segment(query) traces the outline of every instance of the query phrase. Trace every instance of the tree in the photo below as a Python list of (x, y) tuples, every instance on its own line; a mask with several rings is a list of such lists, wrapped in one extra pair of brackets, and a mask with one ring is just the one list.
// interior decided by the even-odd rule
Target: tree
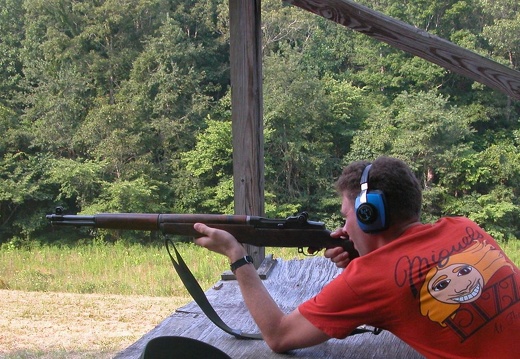
[(149, 140), (154, 159), (154, 165), (167, 169), (175, 166), (174, 162), (179, 160), (179, 153), (193, 148), (197, 132), (204, 127), (204, 121), (210, 110), (226, 93), (229, 80), (229, 46), (220, 30), (220, 1), (200, 1), (193, 7), (192, 1), (180, 1), (161, 25), (156, 36), (148, 38), (144, 49), (135, 61), (128, 81), (123, 84), (120, 101), (133, 105), (141, 118), (146, 118), (146, 126), (153, 135)]
[(184, 170), (176, 176), (175, 187), (176, 198), (174, 204), (177, 211), (200, 211), (208, 213), (234, 213), (233, 181), (231, 121), (216, 121), (208, 117), (206, 121), (207, 128), (197, 136), (197, 143), (194, 149), (181, 154), (181, 166)]
[(332, 179), (339, 174), (341, 159), (348, 149), (353, 133), (363, 121), (366, 110), (362, 96), (364, 92), (346, 81), (336, 80), (329, 76), (320, 79), (315, 68), (298, 67), (302, 60), (302, 54), (294, 49), (283, 48), (283, 53), (273, 54), (265, 58), (264, 75), (265, 80), (264, 92), (265, 145), (266, 167), (266, 190), (275, 196), (277, 205), (298, 203), (303, 209), (311, 211), (323, 210), (324, 202), (334, 194), (331, 184)]
[(54, 188), (47, 184), (44, 180), (50, 164), (50, 157), (46, 154), (32, 155), (22, 152), (4, 154), (0, 162), (0, 241), (5, 241), (13, 237), (17, 237), (24, 240), (29, 240), (40, 231), (45, 222), (45, 213), (54, 197)]
[[(453, 197), (447, 199), (444, 209), (445, 213), (454, 213), (467, 216), (476, 221), (494, 236), (499, 239), (510, 239), (517, 238), (520, 234), (520, 228), (516, 220), (520, 212), (520, 203), (518, 199), (518, 187), (520, 179), (520, 154), (517, 144), (509, 140), (502, 140), (477, 153), (467, 157), (466, 173), (461, 174), (464, 183), (458, 185), (464, 190), (454, 193)], [(452, 185), (449, 179), (454, 176), (442, 176), (442, 183), (447, 186)]]
[(517, 35), (520, 30), (520, 13), (519, 15), (520, 6), (517, 1), (511, 0), (502, 0), (496, 1), (480, 0), (483, 7), (484, 13), (488, 14), (492, 20), (483, 27), (483, 34), (493, 47), (495, 54), (503, 57), (512, 68), (517, 69), (520, 65), (520, 41)]
[(21, 54), (22, 43), (24, 36), (24, 24), (23, 20), (24, 16), (23, 2), (16, 0), (0, 0), (0, 52), (2, 55), (0, 58), (0, 105), (9, 106), (15, 111), (19, 100), (17, 94), (22, 91), (22, 82), (23, 76)]
[(472, 132), (470, 119), (463, 110), (449, 104), (447, 99), (432, 90), (431, 92), (412, 94), (405, 92), (398, 96), (391, 106), (375, 113), (366, 123), (366, 127), (355, 137), (351, 152), (348, 157), (349, 160), (358, 157), (360, 153), (371, 159), (381, 153), (387, 153), (404, 159), (416, 170), (426, 189), (434, 182), (438, 169), (448, 165), (444, 155), (462, 146), (466, 146)]

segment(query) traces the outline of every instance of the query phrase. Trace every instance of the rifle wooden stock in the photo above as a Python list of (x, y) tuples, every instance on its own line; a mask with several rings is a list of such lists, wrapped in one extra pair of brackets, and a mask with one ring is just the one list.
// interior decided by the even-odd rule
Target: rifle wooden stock
[(330, 237), (330, 233), (322, 222), (309, 221), (307, 213), (303, 213), (283, 219), (271, 219), (257, 216), (206, 214), (159, 214), (137, 213), (101, 213), (90, 216), (82, 215), (62, 215), (58, 209), (56, 214), (46, 216), (52, 225), (59, 226), (73, 226), (80, 227), (84, 226), (96, 228), (126, 230), (153, 231), (160, 231), (164, 234), (171, 234), (188, 236), (197, 238), (203, 236), (192, 227), (196, 223), (203, 223), (211, 227), (221, 229), (230, 233), (241, 243), (262, 247), (285, 247), (321, 249), (325, 248), (342, 247), (349, 252), (350, 258), (354, 258), (360, 256), (349, 239), (337, 239)]

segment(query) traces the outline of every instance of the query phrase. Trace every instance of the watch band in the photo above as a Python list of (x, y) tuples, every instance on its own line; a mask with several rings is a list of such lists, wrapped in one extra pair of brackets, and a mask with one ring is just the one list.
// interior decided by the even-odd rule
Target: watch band
[(251, 256), (247, 255), (243, 257), (232, 263), (230, 266), (233, 273), (239, 268), (247, 264), (253, 264), (253, 259)]

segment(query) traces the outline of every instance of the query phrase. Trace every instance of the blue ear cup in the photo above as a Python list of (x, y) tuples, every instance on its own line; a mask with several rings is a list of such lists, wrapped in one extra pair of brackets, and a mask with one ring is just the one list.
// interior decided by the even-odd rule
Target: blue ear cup
[(386, 206), (384, 193), (379, 190), (368, 190), (368, 177), (371, 164), (368, 164), (365, 168), (361, 177), (361, 192), (357, 197), (355, 203), (356, 218), (360, 227), (365, 233), (372, 233), (381, 231), (387, 228), (386, 213)]

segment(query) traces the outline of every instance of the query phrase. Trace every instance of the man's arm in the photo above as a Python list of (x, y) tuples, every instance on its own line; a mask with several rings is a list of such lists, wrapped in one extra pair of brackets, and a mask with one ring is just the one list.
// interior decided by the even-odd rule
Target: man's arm
[[(273, 351), (280, 353), (293, 349), (311, 346), (321, 343), (329, 339), (330, 337), (310, 323), (297, 309), (288, 314), (282, 312), (262, 283), (253, 265), (245, 265), (240, 267), (234, 272), (246, 305), (259, 328), (265, 341)], [(227, 256), (232, 263), (239, 259), (244, 257), (247, 253), (243, 246), (230, 234), (224, 231), (212, 228), (198, 222), (193, 228), (206, 236), (195, 240), (195, 243), (210, 250)]]

